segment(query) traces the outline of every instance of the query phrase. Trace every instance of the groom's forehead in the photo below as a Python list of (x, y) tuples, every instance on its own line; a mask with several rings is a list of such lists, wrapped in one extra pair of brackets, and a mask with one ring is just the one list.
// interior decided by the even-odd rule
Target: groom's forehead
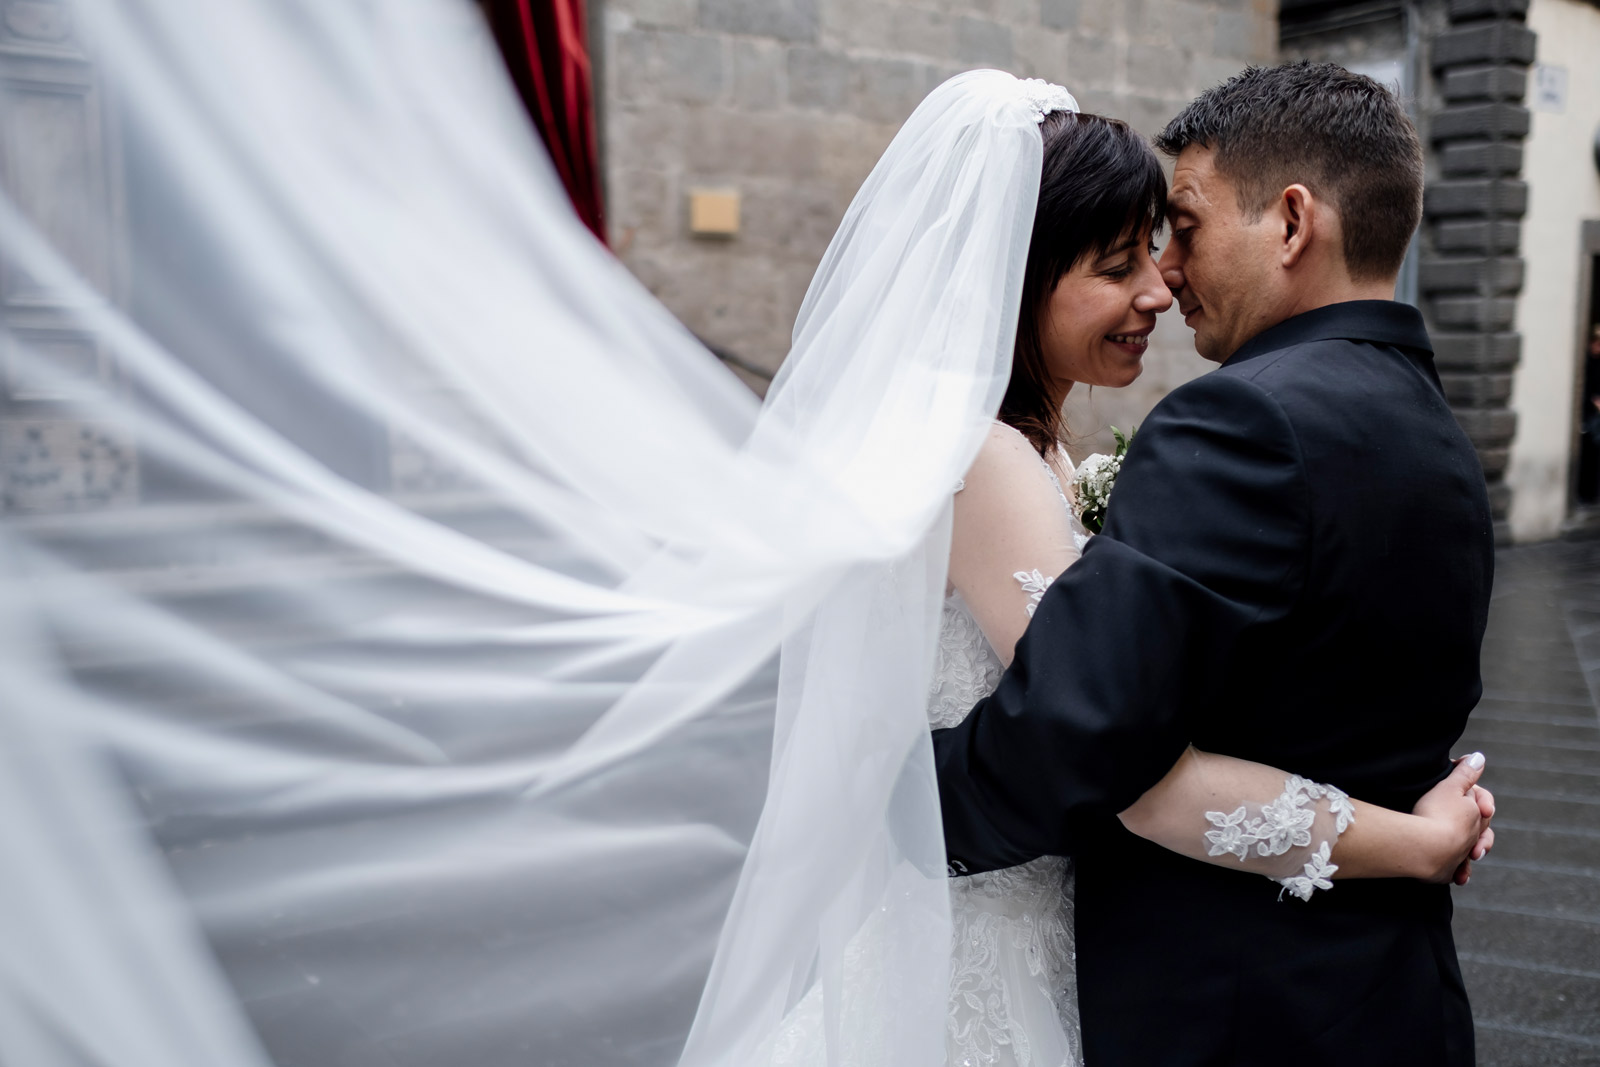
[(1173, 179), (1168, 196), (1167, 209), (1169, 216), (1180, 212), (1189, 211), (1220, 201), (1232, 192), (1232, 185), (1215, 165), (1214, 155), (1211, 150), (1197, 145), (1192, 145), (1185, 148), (1175, 162)]

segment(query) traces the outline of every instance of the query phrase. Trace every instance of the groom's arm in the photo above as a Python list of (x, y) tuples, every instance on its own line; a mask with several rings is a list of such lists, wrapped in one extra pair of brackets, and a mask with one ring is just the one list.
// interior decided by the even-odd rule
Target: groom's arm
[(1010, 866), (1044, 854), (1070, 853), (1080, 828), (1126, 809), (1167, 772), (1192, 738), (1193, 714), (1209, 704), (1234, 661), (1234, 646), (1254, 628), (1284, 617), (1303, 585), (1309, 547), (1309, 499), (1301, 458), (1290, 424), (1275, 400), (1257, 385), (1233, 375), (1211, 374), (1170, 393), (1141, 428), (1116, 485), (1105, 531), (1046, 593), (997, 690), (956, 727), (933, 732), (947, 850), (954, 869), (974, 872)]

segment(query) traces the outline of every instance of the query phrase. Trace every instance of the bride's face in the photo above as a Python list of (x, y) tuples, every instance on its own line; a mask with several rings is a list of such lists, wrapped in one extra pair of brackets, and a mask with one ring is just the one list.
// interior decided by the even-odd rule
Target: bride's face
[(1143, 357), (1158, 314), (1170, 308), (1173, 299), (1154, 261), (1149, 228), (1128, 236), (1100, 258), (1085, 257), (1060, 279), (1043, 308), (1040, 334), (1045, 365), (1056, 381), (1110, 387), (1127, 386), (1141, 374)]

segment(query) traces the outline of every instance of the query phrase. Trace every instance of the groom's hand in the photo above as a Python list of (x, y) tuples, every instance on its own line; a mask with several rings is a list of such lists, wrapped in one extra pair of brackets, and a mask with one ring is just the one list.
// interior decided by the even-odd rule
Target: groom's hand
[(1439, 847), (1421, 874), (1426, 881), (1465, 885), (1470, 877), (1472, 862), (1483, 858), (1493, 846), (1494, 833), (1489, 824), (1495, 811), (1493, 794), (1478, 784), (1486, 762), (1480, 752), (1456, 760), (1452, 773), (1417, 801), (1412, 813), (1423, 818), (1438, 829)]

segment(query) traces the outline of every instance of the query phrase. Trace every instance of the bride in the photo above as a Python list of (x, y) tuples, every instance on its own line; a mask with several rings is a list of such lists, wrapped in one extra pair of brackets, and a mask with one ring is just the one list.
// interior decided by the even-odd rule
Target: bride
[[(805, 299), (791, 355), (763, 408), (578, 223), (501, 73), (475, 7), (462, 1), (70, 0), (74, 72), (98, 87), (64, 96), (40, 81), (71, 49), (0, 52), (6, 93), (45, 92), (17, 116), (102, 106), (56, 136), (18, 139), (31, 184), (0, 178), (0, 268), (19, 296), (0, 316), (9, 381), (25, 394), (0, 428), (11, 493), (43, 501), (67, 480), (52, 462), (82, 456), (81, 484), (56, 491), (82, 513), (6, 514), (0, 525), (0, 858), (1, 1060), (242, 1067), (271, 1063), (750, 1064), (772, 1035), (813, 1012), (818, 1054), (835, 1062), (920, 1067), (961, 1046), (1002, 1063), (1072, 1062), (1069, 925), (1060, 862), (947, 881), (928, 726), (981, 694), (1025, 623), (1032, 592), (1077, 557), (1056, 414), (1068, 382), (1122, 385), (1136, 372), (1142, 334), (1163, 302), (1144, 245), (1160, 211), (1160, 183), (1145, 149), (1114, 123), (1069, 115), (1064, 92), (988, 71), (952, 80), (917, 110), (861, 192)], [(1213, 862), (1205, 814), (1275, 799), (1280, 772), (1195, 753), (1125, 817), (1153, 839)], [(1345, 833), (1329, 794), (1247, 870), (1295, 880), (1306, 849), (1335, 840), (1339, 862), (1385, 825), (1457, 855), (1457, 812), (1424, 820), (1360, 806)]]
[[(1064, 448), (1063, 402), (1074, 386), (1122, 387), (1137, 379), (1156, 317), (1173, 303), (1152, 256), (1165, 211), (1166, 183), (1159, 161), (1146, 141), (1119, 120), (1079, 113), (1065, 89), (988, 70), (957, 76), (922, 105), (938, 114), (952, 96), (1012, 96), (1018, 107), (1036, 110), (1043, 151), (1036, 210), (1028, 242), (1011, 371), (996, 420), (955, 493), (948, 585), (927, 712), (932, 727), (953, 726), (993, 690), (1043, 592), (1079, 555), (1089, 536), (1074, 507), (1074, 468)], [(1477, 774), (1464, 766), (1418, 806), (1439, 815), (1437, 826), (1353, 801), (1333, 785), (1312, 785), (1309, 809), (1278, 798), (1285, 772), (1192, 750), (1122, 818), (1135, 833), (1194, 858), (1270, 876), (1295, 898), (1330, 889), (1339, 865), (1317, 863), (1317, 851), (1398, 870), (1402, 857), (1421, 849), (1433, 857), (1438, 879), (1450, 878), (1469, 849), (1477, 859), (1479, 803), (1468, 795)], [(1074, 1067), (1082, 1063), (1073, 968), (1072, 881), (1070, 860), (1046, 856), (1019, 867), (970, 876), (951, 870), (952, 957), (945, 1037), (951, 1067)], [(1284, 818), (1277, 841), (1253, 850), (1201, 831), (1198, 816), (1208, 806), (1231, 812), (1245, 804)], [(779, 1043), (778, 1062), (821, 1061), (819, 1049), (806, 1047), (816, 1005), (802, 1004)], [(836, 241), (850, 241), (856, 214), (871, 214), (872, 203), (858, 201)], [(1395, 830), (1379, 845), (1354, 830), (1380, 823)]]

